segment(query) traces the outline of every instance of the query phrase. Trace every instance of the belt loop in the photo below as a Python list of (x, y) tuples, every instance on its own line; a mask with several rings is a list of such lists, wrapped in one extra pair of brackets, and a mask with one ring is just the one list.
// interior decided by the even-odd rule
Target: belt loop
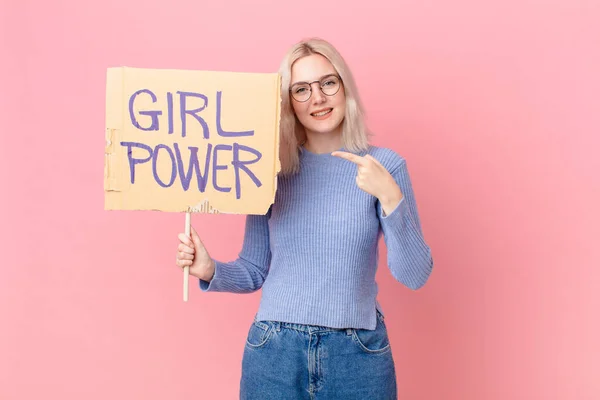
[(281, 322), (279, 321), (275, 321), (275, 326), (276, 332), (280, 332), (281, 330)]
[(346, 331), (347, 335), (352, 335), (352, 330), (351, 328), (347, 328)]

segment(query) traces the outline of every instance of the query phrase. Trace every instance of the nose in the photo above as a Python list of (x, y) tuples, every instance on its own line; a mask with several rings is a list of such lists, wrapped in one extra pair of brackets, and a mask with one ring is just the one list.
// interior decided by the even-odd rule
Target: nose
[(320, 88), (320, 83), (318, 82), (314, 82), (311, 86), (312, 92), (312, 96), (311, 96), (313, 104), (320, 104), (326, 101), (326, 97), (323, 93)]

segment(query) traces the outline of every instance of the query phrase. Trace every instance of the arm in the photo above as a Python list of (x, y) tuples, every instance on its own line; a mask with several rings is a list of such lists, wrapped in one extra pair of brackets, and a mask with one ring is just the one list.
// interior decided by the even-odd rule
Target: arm
[(430, 249), (423, 237), (416, 203), (405, 159), (401, 159), (398, 165), (390, 173), (401, 190), (402, 197), (397, 204), (389, 213), (385, 213), (381, 200), (377, 204), (379, 218), (388, 252), (388, 265), (394, 278), (411, 289), (416, 290), (423, 286), (429, 278), (433, 265), (433, 261)]
[(242, 293), (251, 293), (261, 288), (268, 273), (271, 258), (268, 221), (270, 215), (270, 211), (265, 215), (248, 215), (246, 218), (245, 233), (243, 246), (238, 258), (234, 261), (228, 262), (221, 262), (214, 259), (215, 272), (210, 282), (200, 279), (199, 284), (202, 291)]

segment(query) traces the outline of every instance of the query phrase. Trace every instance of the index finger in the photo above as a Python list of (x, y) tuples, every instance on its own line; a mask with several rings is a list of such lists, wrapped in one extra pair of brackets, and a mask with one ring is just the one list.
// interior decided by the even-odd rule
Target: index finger
[(180, 233), (179, 235), (178, 233), (178, 237), (181, 242), (193, 248), (193, 243), (191, 239), (184, 233)]
[(365, 161), (364, 157), (362, 157), (352, 153), (341, 151), (335, 151), (330, 154), (334, 156), (348, 160), (358, 165), (364, 165), (364, 161)]

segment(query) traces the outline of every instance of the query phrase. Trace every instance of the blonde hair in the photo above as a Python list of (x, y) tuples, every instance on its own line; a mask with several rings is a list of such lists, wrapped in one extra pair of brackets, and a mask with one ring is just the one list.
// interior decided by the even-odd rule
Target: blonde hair
[(367, 151), (369, 134), (366, 129), (364, 121), (364, 112), (354, 80), (350, 70), (342, 56), (330, 43), (318, 38), (312, 38), (298, 43), (289, 49), (281, 63), (279, 72), (281, 76), (281, 97), (280, 144), (279, 154), (281, 165), (281, 174), (292, 174), (299, 171), (299, 149), (306, 140), (306, 135), (303, 127), (297, 118), (292, 107), (289, 92), (291, 77), (291, 68), (298, 59), (314, 54), (322, 55), (329, 60), (342, 80), (346, 99), (346, 109), (342, 127), (342, 141), (344, 149), (351, 152)]

